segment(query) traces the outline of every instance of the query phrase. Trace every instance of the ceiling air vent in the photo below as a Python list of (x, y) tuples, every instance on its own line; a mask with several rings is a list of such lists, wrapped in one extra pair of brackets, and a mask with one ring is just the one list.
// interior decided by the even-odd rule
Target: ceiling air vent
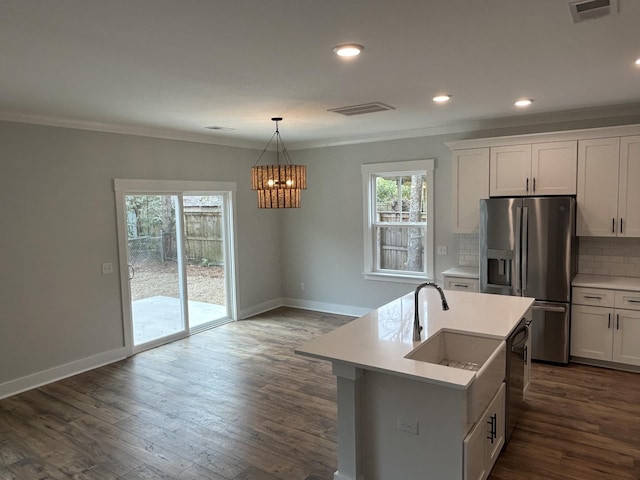
[(328, 109), (328, 111), (338, 113), (347, 116), (351, 116), (391, 110), (395, 110), (395, 108), (380, 102), (371, 102), (373, 103), (362, 104), (331, 109)]
[(618, 12), (618, 0), (587, 0), (585, 1), (570, 2), (569, 5), (570, 11), (575, 24), (584, 20), (596, 18)]

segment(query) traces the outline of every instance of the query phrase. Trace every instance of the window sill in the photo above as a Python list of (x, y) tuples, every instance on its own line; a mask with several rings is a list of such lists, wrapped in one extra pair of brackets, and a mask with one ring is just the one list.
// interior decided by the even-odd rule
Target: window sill
[(363, 275), (366, 280), (381, 281), (399, 283), (409, 284), (416, 285), (425, 282), (434, 280), (425, 276), (411, 275), (394, 274), (382, 273), (364, 272)]

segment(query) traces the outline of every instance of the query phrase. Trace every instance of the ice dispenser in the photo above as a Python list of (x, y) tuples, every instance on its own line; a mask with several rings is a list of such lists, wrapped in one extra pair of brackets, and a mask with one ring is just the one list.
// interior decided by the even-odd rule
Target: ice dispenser
[(487, 249), (487, 283), (490, 285), (511, 287), (512, 283), (511, 277), (513, 257), (513, 250), (509, 250)]

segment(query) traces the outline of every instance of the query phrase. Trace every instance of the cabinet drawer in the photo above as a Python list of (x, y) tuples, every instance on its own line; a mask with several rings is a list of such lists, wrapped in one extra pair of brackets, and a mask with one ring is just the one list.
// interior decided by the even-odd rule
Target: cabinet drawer
[(609, 307), (614, 307), (614, 291), (610, 290), (593, 288), (577, 287), (573, 287), (572, 292), (572, 303), (576, 304), (585, 305)]
[(640, 310), (640, 292), (626, 291), (615, 291), (615, 307), (619, 308), (635, 310)]
[(456, 277), (444, 276), (444, 288), (448, 290), (454, 290), (475, 292), (479, 292), (479, 280), (470, 278)]

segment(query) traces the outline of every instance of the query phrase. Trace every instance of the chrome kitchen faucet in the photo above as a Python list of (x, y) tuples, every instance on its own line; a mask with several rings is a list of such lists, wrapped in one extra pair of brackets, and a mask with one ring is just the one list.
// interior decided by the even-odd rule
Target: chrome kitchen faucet
[(421, 341), (421, 332), (424, 328), (420, 325), (419, 312), (419, 291), (425, 287), (431, 287), (435, 288), (439, 292), (442, 302), (442, 307), (443, 311), (449, 310), (448, 304), (442, 288), (435, 283), (431, 282), (425, 282), (425, 283), (418, 285), (415, 290), (414, 297), (414, 316), (413, 337), (413, 341)]

